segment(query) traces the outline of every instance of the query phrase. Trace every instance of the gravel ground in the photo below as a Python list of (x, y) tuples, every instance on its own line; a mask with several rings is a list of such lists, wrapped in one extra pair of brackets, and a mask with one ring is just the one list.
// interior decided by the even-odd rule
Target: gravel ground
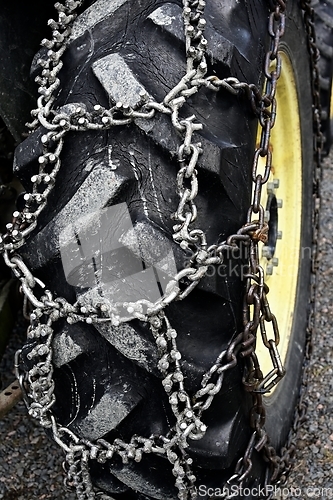
[[(41, 427), (32, 419), (28, 415), (25, 406), (22, 401), (0, 422), (0, 434), (1, 438), (0, 451), (0, 500), (46, 500), (50, 499), (61, 500), (76, 500), (76, 494), (66, 491), (62, 481), (64, 477), (62, 467), (63, 456), (59, 447), (48, 438)], [(0, 373), (4, 388), (14, 381), (13, 364), (14, 351), (23, 343), (26, 326), (21, 319), (19, 324), (11, 339), (9, 347), (0, 365)]]
[[(314, 342), (314, 347), (310, 370), (308, 386), (308, 417), (299, 434), (296, 464), (283, 493), (279, 498), (333, 498), (333, 481), (332, 477), (333, 457), (333, 348), (333, 268), (332, 264), (333, 248), (333, 199), (332, 195), (333, 183), (333, 152), (323, 165), (322, 201), (319, 242), (319, 257), (320, 261), (317, 291)], [(64, 490), (61, 464), (63, 459), (62, 453), (56, 445), (49, 440), (37, 424), (28, 417), (23, 403), (19, 403), (6, 418), (0, 421), (0, 431), (2, 438), (0, 446), (0, 500), (37, 500), (57, 499), (75, 500), (75, 495)], [(14, 380), (12, 367), (14, 350), (22, 343), (22, 325), (12, 337), (10, 346), (0, 366), (4, 388)]]

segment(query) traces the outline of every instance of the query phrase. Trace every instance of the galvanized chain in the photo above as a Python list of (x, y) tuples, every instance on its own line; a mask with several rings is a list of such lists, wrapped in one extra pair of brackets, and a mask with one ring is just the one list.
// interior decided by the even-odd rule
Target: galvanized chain
[[(89, 475), (88, 460), (97, 460), (102, 463), (118, 454), (125, 464), (128, 460), (140, 461), (143, 453), (154, 453), (165, 456), (172, 464), (180, 499), (196, 498), (195, 477), (191, 471), (192, 460), (186, 455), (187, 439), (202, 439), (207, 429), (201, 417), (222, 387), (225, 372), (233, 367), (242, 359), (245, 365), (244, 386), (252, 395), (253, 403), (250, 421), (253, 432), (244, 456), (240, 458), (228, 484), (245, 485), (253, 464), (251, 458), (254, 450), (262, 452), (269, 464), (265, 482), (274, 481), (284, 466), (284, 460), (280, 460), (271, 446), (264, 427), (265, 417), (262, 394), (270, 390), (285, 375), (278, 352), (279, 334), (276, 319), (271, 312), (267, 299), (268, 289), (264, 282), (264, 272), (259, 264), (258, 243), (267, 240), (268, 227), (264, 220), (264, 210), (260, 202), (262, 187), (268, 180), (273, 158), (269, 148), (270, 131), (274, 125), (276, 110), (275, 91), (282, 67), (278, 47), (285, 25), (285, 1), (275, 0), (270, 14), (268, 29), (271, 39), (265, 62), (266, 87), (263, 95), (255, 85), (244, 83), (232, 77), (221, 80), (214, 76), (207, 77), (204, 0), (183, 0), (187, 69), (186, 74), (160, 103), (150, 102), (144, 94), (135, 110), (125, 103), (118, 103), (109, 110), (97, 105), (90, 111), (83, 105), (69, 104), (58, 110), (53, 108), (56, 92), (60, 85), (58, 74), (62, 66), (61, 58), (67, 47), (77, 8), (84, 2), (67, 0), (64, 5), (57, 2), (58, 21), (48, 21), (53, 33), (52, 40), (43, 40), (42, 44), (48, 49), (47, 58), (40, 61), (42, 73), (37, 79), (40, 95), (30, 128), (34, 130), (40, 124), (48, 130), (42, 138), (43, 152), (39, 159), (39, 173), (32, 178), (32, 193), (25, 195), (25, 206), (22, 212), (15, 212), (13, 221), (0, 241), (1, 249), (6, 262), (21, 282), (23, 292), (35, 309), (30, 316), (31, 325), (28, 331), (28, 342), (31, 347), (27, 357), (28, 366), (26, 379), (28, 390), (26, 397), (30, 414), (39, 419), (41, 424), (52, 429), (54, 439), (66, 452), (68, 482), (75, 486), (79, 499), (91, 499), (97, 497)], [(177, 422), (167, 436), (133, 437), (128, 444), (118, 439), (111, 443), (101, 440), (94, 443), (81, 439), (69, 430), (59, 425), (51, 411), (55, 399), (52, 360), (53, 323), (63, 317), (70, 323), (108, 321), (119, 325), (119, 316), (105, 304), (101, 306), (70, 304), (63, 298), (54, 298), (41, 281), (34, 277), (19, 255), (15, 254), (37, 224), (37, 218), (45, 207), (61, 164), (60, 157), (66, 135), (70, 131), (103, 130), (116, 126), (132, 124), (137, 118), (152, 119), (157, 112), (169, 115), (172, 125), (184, 138), (178, 149), (179, 171), (177, 177), (177, 190), (180, 200), (174, 218), (176, 222), (173, 237), (182, 249), (193, 249), (191, 266), (179, 272), (169, 284), (163, 297), (155, 304), (148, 304), (147, 313), (143, 314), (142, 302), (122, 305), (139, 319), (149, 322), (160, 356), (158, 366), (163, 376), (162, 382)], [(242, 93), (248, 97), (262, 127), (260, 146), (255, 152), (252, 173), (255, 189), (246, 224), (235, 234), (219, 245), (207, 246), (206, 234), (200, 229), (191, 227), (197, 218), (195, 199), (198, 191), (197, 166), (202, 150), (201, 142), (195, 142), (195, 133), (204, 127), (194, 116), (180, 119), (180, 110), (188, 98), (198, 92), (203, 86), (215, 91), (223, 88), (235, 94)], [(241, 243), (248, 247), (250, 257), (244, 302), (244, 331), (231, 340), (227, 349), (221, 353), (213, 366), (203, 377), (200, 388), (195, 395), (189, 395), (184, 388), (181, 355), (177, 345), (177, 333), (170, 324), (164, 310), (171, 301), (185, 298), (205, 275), (209, 266), (222, 264), (226, 251), (238, 248)], [(258, 327), (273, 360), (273, 370), (266, 376), (262, 375), (254, 348)], [(265, 322), (273, 323), (274, 338), (267, 339)], [(258, 166), (259, 158), (265, 158), (266, 164), (264, 174), (260, 174)]]

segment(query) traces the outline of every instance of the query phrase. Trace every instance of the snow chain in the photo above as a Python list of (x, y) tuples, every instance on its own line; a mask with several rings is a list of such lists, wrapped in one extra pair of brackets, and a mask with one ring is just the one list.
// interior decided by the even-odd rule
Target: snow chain
[[(243, 457), (239, 459), (233, 474), (227, 481), (227, 485), (245, 486), (252, 467), (251, 457), (254, 451), (262, 453), (267, 463), (266, 475), (263, 486), (281, 483), (289, 469), (294, 447), (292, 436), (280, 457), (271, 445), (265, 429), (265, 411), (262, 398), (285, 374), (278, 351), (279, 335), (276, 319), (269, 306), (263, 268), (259, 264), (258, 243), (267, 241), (268, 227), (264, 219), (264, 209), (261, 203), (262, 188), (269, 178), (272, 162), (270, 146), (270, 133), (275, 121), (277, 83), (281, 72), (281, 60), (278, 50), (279, 42), (284, 33), (286, 1), (271, 0), (268, 28), (270, 43), (265, 60), (265, 87), (263, 93), (255, 85), (244, 83), (233, 77), (222, 79), (207, 75), (204, 0), (183, 0), (183, 15), (186, 43), (187, 73), (160, 103), (152, 102), (144, 93), (140, 95), (140, 102), (134, 109), (125, 103), (118, 103), (109, 110), (97, 104), (91, 110), (82, 105), (68, 105), (57, 110), (53, 107), (60, 84), (58, 74), (62, 67), (62, 57), (69, 42), (72, 24), (83, 1), (66, 0), (64, 4), (57, 3), (58, 19), (47, 22), (53, 31), (52, 39), (41, 42), (48, 50), (46, 59), (38, 60), (43, 72), (37, 78), (39, 96), (36, 109), (32, 111), (33, 121), (29, 126), (31, 132), (41, 125), (47, 130), (42, 137), (43, 153), (39, 158), (39, 174), (32, 177), (32, 192), (24, 195), (25, 207), (21, 212), (15, 211), (6, 233), (0, 239), (0, 248), (6, 263), (20, 281), (25, 300), (25, 308), (29, 302), (33, 306), (27, 336), (29, 349), (27, 357), (34, 365), (26, 374), (21, 371), (21, 351), (17, 352), (15, 365), (30, 415), (38, 419), (42, 426), (51, 429), (54, 439), (66, 453), (67, 484), (76, 489), (78, 499), (111, 498), (93, 488), (89, 472), (89, 461), (96, 460), (102, 464), (118, 455), (125, 464), (131, 460), (140, 462), (144, 453), (154, 453), (167, 458), (172, 465), (179, 499), (197, 498), (191, 458), (187, 454), (188, 438), (200, 440), (206, 433), (203, 415), (222, 386), (225, 373), (241, 360), (244, 365), (244, 387), (252, 396), (253, 405), (250, 416), (252, 434)], [(183, 139), (178, 149), (179, 168), (176, 189), (179, 196), (179, 205), (174, 215), (173, 238), (182, 249), (193, 251), (191, 265), (181, 271), (170, 281), (162, 298), (155, 303), (141, 301), (114, 306), (107, 302), (94, 305), (69, 304), (64, 298), (56, 297), (33, 275), (17, 252), (37, 225), (38, 216), (45, 207), (61, 165), (61, 154), (67, 133), (71, 131), (103, 130), (131, 124), (136, 118), (150, 120), (158, 113), (168, 115), (172, 125)], [(52, 358), (53, 324), (60, 318), (66, 318), (68, 323), (85, 322), (89, 324), (108, 321), (114, 326), (125, 320), (123, 312), (149, 323), (159, 354), (158, 367), (163, 376), (162, 382), (177, 422), (166, 436), (139, 437), (135, 434), (128, 443), (116, 438), (112, 444), (101, 439), (94, 442), (82, 439), (58, 423), (51, 409), (55, 401)], [(195, 115), (181, 119), (180, 112), (187, 99), (204, 87), (216, 92), (223, 88), (248, 100), (262, 128), (260, 146), (255, 150), (252, 172), (254, 187), (253, 198), (245, 225), (221, 244), (208, 246), (204, 231), (195, 227), (197, 212), (195, 201), (198, 192), (197, 165), (203, 148), (194, 133), (204, 128)], [(245, 277), (244, 316), (244, 330), (231, 340), (227, 349), (220, 354), (211, 369), (203, 376), (200, 389), (191, 397), (185, 389), (180, 353), (177, 346), (177, 333), (167, 319), (166, 308), (170, 302), (184, 299), (207, 273), (208, 265), (222, 265), (225, 253), (241, 246), (248, 248), (249, 264)], [(312, 69), (313, 115), (317, 169), (314, 196), (318, 196), (319, 167), (322, 143), (318, 86), (317, 53), (310, 0), (303, 0), (301, 4), (308, 38)], [(262, 374), (255, 351), (256, 335), (259, 327), (273, 362), (273, 369), (266, 375)], [(266, 339), (265, 322), (273, 323), (274, 338)], [(259, 158), (266, 159), (264, 176), (257, 172)], [(293, 427), (298, 427), (303, 409), (302, 401)]]

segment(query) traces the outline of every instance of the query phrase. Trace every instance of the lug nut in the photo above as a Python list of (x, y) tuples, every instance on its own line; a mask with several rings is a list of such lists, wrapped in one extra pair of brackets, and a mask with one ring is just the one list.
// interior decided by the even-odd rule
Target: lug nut
[(267, 193), (269, 194), (273, 194), (274, 192), (274, 187), (275, 187), (273, 182), (267, 182)]
[(276, 267), (279, 265), (279, 259), (275, 257), (272, 259), (272, 265)]
[(263, 245), (262, 252), (262, 257), (269, 259), (271, 259), (272, 256), (271, 251), (269, 247), (265, 245), (264, 247)]
[(277, 239), (282, 239), (282, 233), (283, 235), (282, 231), (277, 231)]
[(279, 179), (273, 179), (273, 181), (271, 181), (267, 182), (267, 190), (268, 194), (274, 194), (274, 190), (278, 188), (280, 183)]
[(272, 264), (268, 264), (266, 268), (266, 275), (272, 275), (273, 273), (273, 266)]
[(283, 204), (283, 203), (282, 199), (277, 199), (277, 208), (282, 208)]

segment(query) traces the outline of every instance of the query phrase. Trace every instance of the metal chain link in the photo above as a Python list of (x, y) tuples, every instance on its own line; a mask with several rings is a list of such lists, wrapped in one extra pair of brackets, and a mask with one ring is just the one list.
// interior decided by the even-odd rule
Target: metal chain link
[[(25, 206), (22, 212), (16, 211), (6, 233), (0, 240), (0, 248), (7, 264), (21, 282), (22, 291), (35, 309), (30, 315), (28, 337), (27, 372), (23, 386), (27, 388), (26, 400), (30, 414), (39, 420), (42, 425), (51, 429), (55, 440), (66, 452), (68, 483), (75, 487), (79, 499), (93, 499), (98, 495), (91, 482), (88, 465), (90, 459), (103, 463), (117, 454), (125, 464), (130, 460), (140, 461), (144, 453), (154, 453), (166, 457), (172, 465), (179, 499), (196, 498), (195, 477), (191, 470), (192, 460), (186, 453), (187, 439), (201, 439), (208, 429), (201, 418), (222, 386), (225, 373), (241, 361), (245, 367), (243, 382), (245, 389), (252, 394), (253, 405), (250, 416), (252, 434), (244, 454), (238, 461), (234, 473), (226, 484), (246, 485), (252, 468), (252, 457), (254, 450), (263, 454), (268, 463), (265, 484), (276, 481), (289, 466), (290, 458), (286, 450), (280, 459), (271, 444), (264, 427), (265, 413), (262, 396), (278, 383), (285, 373), (278, 352), (279, 336), (277, 321), (269, 306), (263, 270), (259, 263), (258, 243), (267, 241), (268, 226), (264, 221), (264, 210), (261, 204), (262, 188), (268, 181), (272, 165), (272, 154), (269, 147), (270, 133), (276, 117), (276, 87), (281, 71), (281, 60), (278, 50), (280, 40), (284, 33), (286, 3), (281, 0), (272, 0), (268, 26), (270, 45), (265, 58), (265, 88), (263, 94), (255, 85), (242, 82), (233, 77), (221, 80), (214, 76), (207, 76), (204, 0), (183, 0), (183, 13), (186, 44), (186, 74), (160, 103), (148, 101), (146, 96), (140, 94), (140, 103), (135, 109), (122, 102), (107, 110), (98, 104), (90, 111), (83, 105), (67, 105), (59, 109), (54, 109), (55, 95), (60, 85), (58, 74), (62, 66), (61, 58), (66, 49), (77, 10), (84, 2), (68, 0), (63, 4), (57, 2), (58, 21), (48, 21), (53, 33), (52, 40), (43, 40), (42, 44), (48, 49), (47, 58), (39, 61), (43, 71), (37, 79), (40, 96), (29, 128), (34, 131), (41, 124), (47, 131), (42, 138), (43, 152), (39, 159), (39, 174), (32, 177), (33, 192), (25, 195)], [(41, 281), (34, 277), (17, 252), (37, 225), (37, 218), (45, 207), (61, 165), (61, 153), (67, 133), (71, 131), (102, 130), (132, 123), (136, 118), (152, 119), (157, 112), (170, 116), (171, 124), (184, 137), (178, 149), (179, 168), (176, 186), (179, 202), (174, 218), (173, 238), (183, 250), (192, 249), (191, 266), (179, 272), (169, 284), (163, 297), (155, 304), (149, 303), (144, 315), (144, 301), (121, 305), (140, 320), (148, 321), (159, 352), (158, 367), (163, 376), (162, 383), (177, 422), (167, 436), (133, 437), (128, 444), (118, 439), (111, 443), (101, 440), (94, 443), (81, 439), (58, 423), (51, 410), (55, 400), (52, 361), (53, 322), (65, 317), (69, 323), (109, 321), (119, 325), (119, 315), (106, 304), (85, 306), (68, 303), (64, 298), (54, 298)], [(203, 144), (196, 142), (196, 133), (204, 127), (194, 115), (181, 119), (180, 112), (187, 99), (204, 87), (216, 91), (222, 88), (234, 94), (245, 95), (257, 116), (262, 130), (259, 148), (255, 151), (252, 169), (253, 197), (245, 225), (221, 244), (208, 247), (204, 230), (192, 227), (197, 218), (196, 198), (198, 191), (197, 167)], [(206, 274), (209, 265), (222, 265), (226, 252), (244, 245), (249, 251), (249, 269), (245, 276), (246, 283), (244, 301), (244, 329), (229, 344), (202, 379), (200, 389), (192, 396), (185, 391), (180, 352), (177, 346), (177, 333), (170, 324), (164, 310), (171, 301), (184, 299)], [(302, 0), (313, 69), (314, 119), (317, 140), (316, 150), (320, 160), (320, 115), (317, 86), (316, 53), (312, 13), (308, 0)], [(269, 374), (263, 376), (255, 351), (255, 344), (258, 329), (271, 356), (273, 368)], [(267, 338), (266, 323), (272, 323), (274, 338)], [(264, 174), (259, 173), (259, 161), (263, 157), (265, 162)], [(22, 379), (18, 352), (16, 364), (18, 376)]]

